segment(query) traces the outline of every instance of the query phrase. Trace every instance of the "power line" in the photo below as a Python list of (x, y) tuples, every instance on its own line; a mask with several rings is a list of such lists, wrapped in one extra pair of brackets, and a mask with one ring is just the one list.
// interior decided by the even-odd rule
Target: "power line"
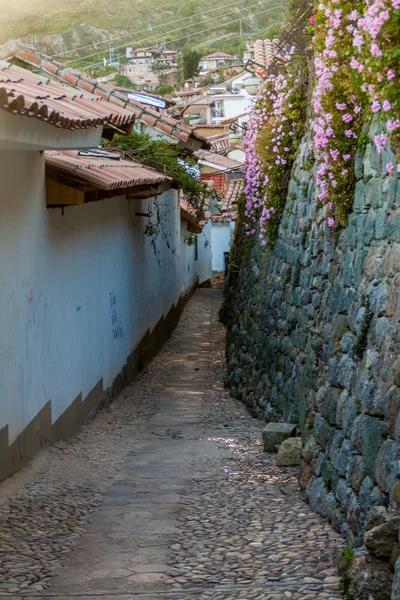
[[(218, 28), (225, 27), (232, 24), (240, 21), (240, 18), (234, 20), (217, 25), (210, 28), (195, 32), (172, 40), (168, 40), (168, 43), (172, 43), (211, 31)], [(278, 4), (268, 9), (252, 14), (251, 16), (256, 16), (270, 12), (278, 8), (284, 8), (284, 4)], [(84, 60), (95, 56), (99, 56), (100, 52), (95, 53), (69, 61), (65, 63), (66, 65)], [(96, 66), (97, 62), (93, 64), (84, 66), (85, 69), (90, 68)], [(123, 45), (116, 47), (115, 50), (122, 48), (126, 45), (124, 43)]]
[[(168, 40), (167, 44), (168, 43), (179, 41), (188, 37), (213, 30), (218, 28), (232, 24), (232, 23), (240, 21), (240, 18), (226, 23), (221, 23), (220, 25), (198, 32), (193, 33), (173, 40)], [(83, 57), (77, 58), (66, 62), (67, 65), (73, 63), (93, 57), (97, 56), (102, 53), (99, 51)], [(158, 38), (158, 34), (144, 38), (138, 41), (143, 43), (143, 41)], [(170, 34), (179, 31), (181, 31), (182, 27), (172, 30), (168, 32)], [(255, 16), (270, 11), (266, 10), (254, 14), (251, 16)], [(114, 49), (119, 49), (125, 47), (127, 44), (122, 44)], [(193, 26), (197, 24), (183, 25), (184, 28)], [(269, 3), (274, 0), (267, 0), (266, 4)], [(246, 8), (253, 8), (251, 7), (243, 7)]]
[[(98, 42), (87, 45), (70, 50), (58, 53), (53, 56), (54, 57), (62, 56), (76, 52), (80, 50), (96, 46), (100, 46), (109, 44), (111, 42), (138, 34), (148, 31), (148, 26), (147, 28), (126, 34), (109, 39), (103, 42)], [(238, 0), (236, 1), (221, 7), (217, 7), (186, 17), (179, 18), (166, 23), (162, 23), (158, 25), (152, 26), (152, 30), (158, 28), (166, 26), (189, 19), (193, 19), (193, 18), (207, 14), (216, 10), (221, 10), (244, 2), (248, 2), (250, 0)], [(245, 8), (250, 8), (248, 7), (242, 7)]]

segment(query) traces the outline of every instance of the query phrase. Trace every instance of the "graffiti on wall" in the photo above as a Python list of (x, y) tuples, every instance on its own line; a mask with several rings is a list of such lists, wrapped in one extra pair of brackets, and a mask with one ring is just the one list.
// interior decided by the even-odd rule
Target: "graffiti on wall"
[(123, 330), (121, 322), (118, 318), (117, 307), (117, 300), (114, 291), (109, 293), (109, 302), (111, 313), (112, 337), (116, 340), (123, 337)]

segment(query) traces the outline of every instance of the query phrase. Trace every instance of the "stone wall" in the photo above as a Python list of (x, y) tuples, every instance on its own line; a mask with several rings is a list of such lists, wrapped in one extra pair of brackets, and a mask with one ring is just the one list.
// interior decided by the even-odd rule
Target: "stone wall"
[[(365, 518), (371, 507), (400, 501), (400, 447), (400, 353), (400, 184), (398, 178), (386, 176), (386, 163), (394, 158), (390, 151), (380, 156), (371, 142), (357, 157), (355, 167), (357, 182), (353, 208), (347, 227), (336, 237), (326, 226), (322, 206), (316, 196), (312, 173), (308, 171), (308, 142), (304, 138), (294, 168), (278, 237), (272, 250), (262, 249), (256, 237), (240, 258), (239, 232), (236, 239), (235, 260), (226, 292), (225, 314), (228, 322), (228, 383), (233, 395), (243, 399), (256, 414), (270, 420), (295, 422), (303, 438), (303, 456), (300, 472), (300, 482), (313, 509), (325, 516), (355, 545), (361, 545)], [(379, 125), (373, 124), (371, 135), (379, 129)]]

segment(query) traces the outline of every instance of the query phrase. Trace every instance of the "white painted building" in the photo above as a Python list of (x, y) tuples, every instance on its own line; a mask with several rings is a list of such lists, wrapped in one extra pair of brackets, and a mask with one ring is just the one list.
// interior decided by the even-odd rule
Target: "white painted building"
[(216, 52), (202, 57), (199, 64), (200, 68), (200, 74), (203, 75), (207, 74), (211, 71), (218, 70), (220, 67), (233, 64), (237, 61), (237, 57), (233, 55), (228, 54), (224, 52)]
[[(60, 96), (53, 81), (51, 108), (44, 104), (43, 92), (36, 108), (39, 119), (22, 116), (30, 101), (23, 97), (24, 86), (43, 85), (44, 79), (29, 74), (29, 82), (8, 83), (8, 73), (3, 77), (0, 68), (0, 90), (3, 108), (0, 112), (0, 177), (3, 185), (0, 200), (0, 330), (2, 342), (0, 350), (0, 379), (3, 385), (0, 400), (0, 480), (15, 472), (44, 445), (72, 433), (90, 411), (133, 376), (153, 354), (175, 324), (185, 298), (197, 284), (211, 278), (211, 248), (204, 238), (210, 235), (211, 224), (207, 224), (194, 247), (184, 243), (191, 227), (181, 216), (178, 193), (164, 175), (132, 163), (128, 166), (94, 156), (86, 158), (78, 153), (43, 153), (44, 149), (91, 148), (98, 146), (102, 130), (101, 113), (107, 108), (112, 122), (132, 119), (132, 114), (87, 94), (84, 104), (79, 103), (84, 94), (72, 94), (57, 111)], [(155, 237), (156, 254), (145, 226), (156, 219), (157, 203), (162, 227)], [(85, 111), (89, 101), (99, 117)], [(7, 91), (10, 85), (22, 88), (15, 94)]]
[(212, 216), (211, 241), (212, 257), (213, 286), (220, 288), (223, 284), (228, 266), (228, 256), (231, 248), (237, 217), (237, 205), (244, 188), (244, 183), (243, 179), (237, 179), (230, 182), (227, 193), (220, 210), (214, 208)]
[(251, 97), (244, 90), (239, 94), (221, 94), (207, 97), (208, 102), (207, 123), (209, 124), (222, 122), (231, 119), (249, 112), (251, 105)]

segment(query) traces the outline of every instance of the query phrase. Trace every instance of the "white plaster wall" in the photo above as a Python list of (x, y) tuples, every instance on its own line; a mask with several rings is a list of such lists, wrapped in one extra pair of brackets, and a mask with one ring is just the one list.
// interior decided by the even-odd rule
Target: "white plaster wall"
[(237, 149), (236, 149), (229, 151), (227, 154), (228, 158), (230, 158), (239, 162), (244, 163), (245, 159), (245, 153), (243, 150)]
[(243, 96), (233, 96), (230, 98), (225, 98), (224, 101), (225, 119), (233, 118), (243, 113), (248, 112), (251, 104), (251, 98), (246, 92), (242, 91)]
[(220, 222), (216, 221), (212, 223), (211, 234), (212, 260), (212, 271), (224, 271), (225, 269), (224, 252), (229, 252), (231, 245), (232, 235), (234, 228), (234, 222), (224, 221)]
[[(122, 197), (66, 208), (63, 216), (60, 209), (47, 209), (45, 202), (44, 157), (40, 152), (0, 152), (1, 193), (0, 198), (0, 380), (0, 429), (9, 424), (10, 444), (48, 401), (52, 400), (52, 417), (53, 423), (80, 393), (85, 397), (102, 376), (105, 387), (109, 386), (125, 364), (127, 357), (149, 327), (153, 327), (161, 317), (196, 280), (198, 275), (205, 276), (207, 269), (207, 252), (198, 253), (202, 260), (194, 261), (194, 248), (183, 244), (187, 224), (181, 223), (176, 190), (163, 194), (159, 200), (163, 223), (163, 239), (157, 239), (158, 260), (143, 230), (148, 218), (135, 216), (135, 212), (147, 212), (154, 204), (153, 200), (129, 202)], [(208, 278), (212, 272), (209, 259)]]
[(198, 259), (196, 262), (196, 267), (199, 279), (199, 284), (211, 279), (212, 275), (212, 258), (211, 233), (212, 223), (210, 218), (204, 227), (202, 233), (198, 234), (197, 238), (198, 240)]

